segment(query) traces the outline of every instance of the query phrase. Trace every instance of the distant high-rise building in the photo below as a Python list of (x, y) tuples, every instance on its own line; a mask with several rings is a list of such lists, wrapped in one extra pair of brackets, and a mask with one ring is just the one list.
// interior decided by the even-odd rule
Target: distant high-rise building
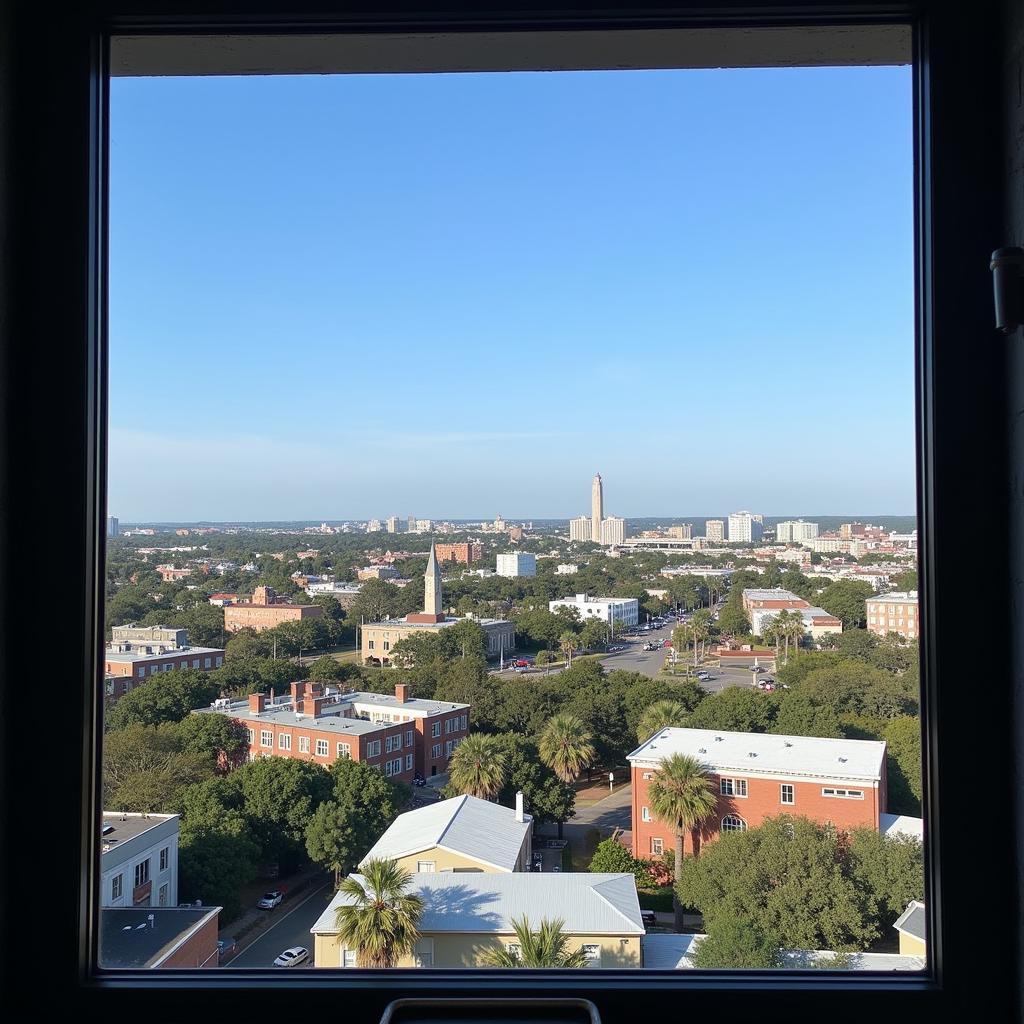
[(107, 537), (115, 537), (119, 535), (119, 521), (117, 517), (111, 516), (107, 518)]
[(667, 532), (669, 537), (679, 539), (692, 539), (692, 524), (685, 524), (681, 525), (670, 526)]
[(596, 543), (602, 543), (603, 499), (603, 488), (601, 476), (598, 472), (593, 479), (592, 486), (591, 529), (591, 540)]
[(760, 540), (763, 532), (762, 517), (754, 515), (746, 511), (729, 514), (728, 521), (728, 539), (730, 543), (744, 542), (749, 543), (755, 542)]
[(708, 541), (721, 542), (725, 541), (725, 524), (724, 520), (712, 519), (705, 522), (705, 536)]
[(386, 529), (388, 533), (395, 533), (399, 532), (399, 520), (397, 516), (389, 516), (386, 521)]
[(411, 533), (416, 531), (416, 517), (413, 515), (409, 515), (407, 518), (407, 532)]
[(432, 529), (432, 521), (428, 519), (417, 519), (415, 522), (415, 532), (420, 533), (429, 533)]
[(380, 532), (382, 528), (381, 520), (377, 519), (369, 519), (367, 526), (367, 532)]
[(587, 516), (580, 516), (569, 521), (569, 527), (570, 541), (589, 542), (592, 538), (591, 519)]
[(778, 523), (776, 527), (776, 541), (781, 543), (800, 542), (818, 537), (818, 524), (798, 520), (796, 521), (786, 521)]
[(621, 545), (625, 539), (625, 521), (622, 517), (610, 516), (602, 520), (601, 527), (601, 543), (604, 545)]

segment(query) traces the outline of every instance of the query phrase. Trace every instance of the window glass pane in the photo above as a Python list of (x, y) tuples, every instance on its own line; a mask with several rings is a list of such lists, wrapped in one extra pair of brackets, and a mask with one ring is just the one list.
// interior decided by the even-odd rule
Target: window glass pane
[[(110, 967), (140, 955), (112, 937), (152, 927), (140, 907), (232, 939), (257, 919), (282, 943), (257, 942), (231, 959), (232, 967), (266, 967), (303, 936), (291, 965), (362, 968), (373, 958), (337, 915), (342, 870), (369, 895), (391, 869), (390, 890), (419, 896), (403, 910), (431, 927), (394, 954), (390, 967), (516, 966), (533, 956), (529, 932), (560, 916), (574, 966), (691, 968), (826, 963), (857, 969), (917, 970), (925, 964), (916, 564), (910, 67), (782, 68), (736, 70), (117, 78), (111, 91), (109, 492), (105, 722), (104, 953)], [(823, 911), (773, 918), (771, 890), (784, 877)], [(458, 908), (477, 900), (490, 934), (470, 943)], [(716, 910), (728, 905), (757, 950), (741, 949)], [(803, 863), (835, 864), (833, 876), (789, 876)], [(725, 895), (712, 884), (724, 863), (740, 864)], [(291, 902), (312, 880), (330, 899)]]

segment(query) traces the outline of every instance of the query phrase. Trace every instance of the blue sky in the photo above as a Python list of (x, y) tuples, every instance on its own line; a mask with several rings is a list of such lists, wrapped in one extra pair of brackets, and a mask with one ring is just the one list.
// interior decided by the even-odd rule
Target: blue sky
[(914, 512), (911, 78), (908, 67), (645, 72), (155, 79), (114, 79), (111, 99), (110, 512), (125, 521), (332, 519), (415, 514), (421, 517), (558, 517), (586, 512), (592, 474), (603, 473), (607, 511), (624, 516), (718, 514), (745, 507), (765, 514)]

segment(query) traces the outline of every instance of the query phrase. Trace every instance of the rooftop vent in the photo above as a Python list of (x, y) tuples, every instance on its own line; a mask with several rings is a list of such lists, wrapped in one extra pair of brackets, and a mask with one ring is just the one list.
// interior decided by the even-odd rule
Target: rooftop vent
[(792, 743), (788, 741), (784, 741), (784, 746), (788, 748), (793, 746), (793, 744)]
[(698, 753), (702, 754), (706, 753), (706, 748), (702, 747), (698, 749)]
[(107, 835), (114, 830), (114, 825), (108, 823), (103, 825), (102, 830), (102, 835), (106, 836)]
[(751, 758), (755, 758), (758, 756), (756, 752), (748, 752), (748, 757)]
[(720, 736), (715, 736), (715, 742), (721, 742), (724, 738)]
[(839, 758), (838, 756), (838, 761), (841, 763), (846, 763), (848, 758), (840, 756)]

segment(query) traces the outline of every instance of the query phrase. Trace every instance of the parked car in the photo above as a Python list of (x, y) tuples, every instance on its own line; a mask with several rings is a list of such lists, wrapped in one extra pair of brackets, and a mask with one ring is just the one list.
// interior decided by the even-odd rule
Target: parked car
[(425, 786), (426, 782), (424, 777), (421, 773), (417, 772), (414, 776), (412, 784), (417, 787)]
[(696, 678), (701, 681), (708, 681), (712, 679), (712, 677), (709, 672), (704, 671), (700, 671), (696, 673)]
[(263, 909), (272, 909), (281, 903), (283, 898), (283, 893), (278, 890), (265, 892), (257, 903), (257, 907)]
[(767, 671), (767, 667), (760, 665), (755, 665), (752, 669), (753, 672), (758, 673), (762, 673)]
[(656, 925), (656, 914), (654, 910), (646, 909), (641, 909), (640, 914), (644, 927), (650, 927)]
[(523, 657), (519, 658), (513, 659), (511, 663), (513, 667), (518, 667), (525, 668), (530, 667), (531, 663), (530, 659)]
[(274, 960), (274, 966), (279, 967), (295, 967), (300, 965), (309, 961), (309, 951), (303, 947), (296, 946), (285, 950)]
[(237, 954), (238, 950), (237, 942), (233, 939), (230, 938), (217, 940), (218, 950), (219, 962), (223, 963)]

